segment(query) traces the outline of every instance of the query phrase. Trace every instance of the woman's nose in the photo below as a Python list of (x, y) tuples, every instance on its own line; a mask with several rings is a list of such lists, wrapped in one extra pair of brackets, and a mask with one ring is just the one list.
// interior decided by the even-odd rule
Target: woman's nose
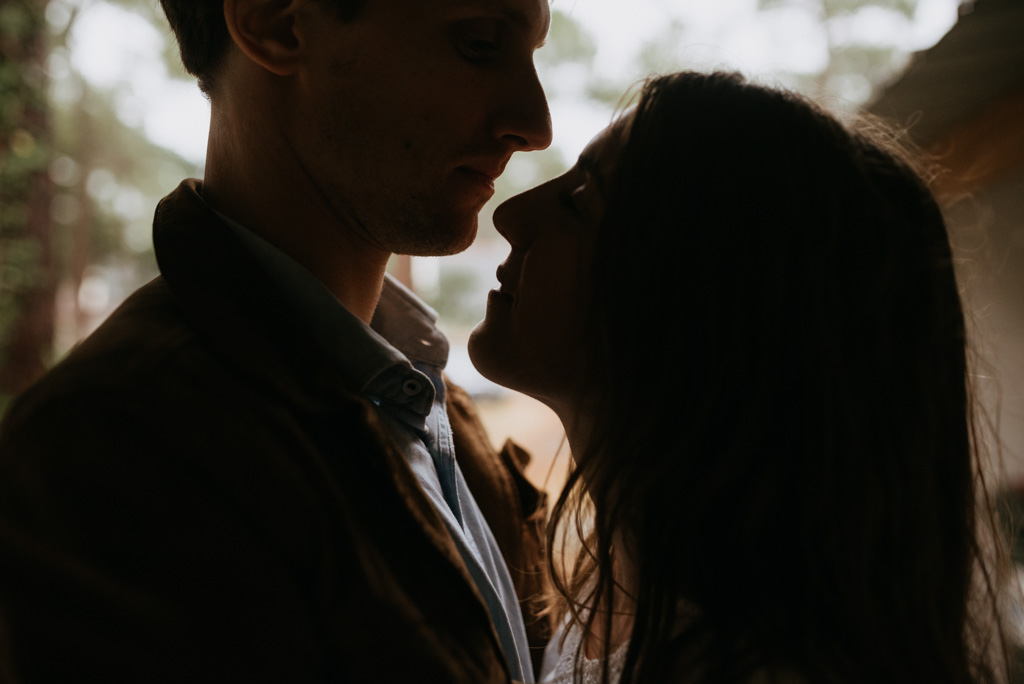
[(527, 191), (505, 201), (495, 209), (493, 216), (493, 223), (497, 231), (501, 235), (514, 247), (523, 247), (528, 240), (528, 227), (530, 223), (524, 212), (530, 195), (532, 191)]

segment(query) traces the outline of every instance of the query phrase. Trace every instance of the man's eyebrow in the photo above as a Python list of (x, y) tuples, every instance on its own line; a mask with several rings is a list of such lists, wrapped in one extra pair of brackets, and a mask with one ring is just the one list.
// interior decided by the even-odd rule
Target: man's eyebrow
[(477, 5), (488, 8), (501, 16), (525, 33), (539, 36), (534, 48), (544, 47), (550, 29), (551, 19), (550, 11), (545, 12), (543, 22), (539, 24), (531, 20), (526, 13), (519, 8), (499, 0), (466, 0), (460, 4), (466, 6)]
[(550, 14), (547, 14), (547, 19), (541, 26), (531, 21), (524, 12), (517, 8), (505, 5), (500, 8), (500, 13), (507, 19), (525, 33), (530, 34), (536, 33), (539, 37), (534, 47), (539, 49), (545, 45), (550, 26)]

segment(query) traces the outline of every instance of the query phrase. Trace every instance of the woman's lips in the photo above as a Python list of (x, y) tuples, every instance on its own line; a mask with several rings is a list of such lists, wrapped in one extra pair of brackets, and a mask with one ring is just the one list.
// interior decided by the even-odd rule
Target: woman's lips
[(511, 306), (514, 300), (511, 296), (499, 290), (491, 290), (488, 294), (488, 306)]
[(497, 289), (492, 291), (509, 299), (514, 299), (514, 294), (515, 288), (510, 287), (507, 281), (508, 267), (503, 263), (497, 268), (496, 275), (499, 286)]

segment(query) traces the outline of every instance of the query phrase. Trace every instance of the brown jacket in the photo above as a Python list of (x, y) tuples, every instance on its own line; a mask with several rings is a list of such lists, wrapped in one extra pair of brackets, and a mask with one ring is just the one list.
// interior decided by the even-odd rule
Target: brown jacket
[[(185, 181), (155, 212), (154, 243), (162, 275), (132, 295), (103, 325), (13, 405), (0, 429), (0, 609), (12, 662), (2, 664), (24, 681), (185, 682), (506, 682), (509, 676), (489, 616), (448, 534), (368, 403), (349, 390), (239, 243), (202, 201), (197, 181)], [(529, 601), (541, 588), (544, 499), (521, 475), (526, 456), (511, 444), (495, 455), (464, 392), (451, 386), (449, 407), (458, 460), (508, 562), (524, 605), (532, 643), (542, 648), (546, 631)]]

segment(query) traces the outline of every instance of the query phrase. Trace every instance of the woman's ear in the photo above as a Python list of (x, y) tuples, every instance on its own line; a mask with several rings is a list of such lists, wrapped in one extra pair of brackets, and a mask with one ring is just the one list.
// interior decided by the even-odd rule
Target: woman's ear
[(292, 75), (302, 60), (304, 45), (300, 34), (296, 29), (297, 15), (305, 4), (303, 0), (224, 0), (224, 17), (229, 34), (242, 53), (255, 63), (279, 76)]

